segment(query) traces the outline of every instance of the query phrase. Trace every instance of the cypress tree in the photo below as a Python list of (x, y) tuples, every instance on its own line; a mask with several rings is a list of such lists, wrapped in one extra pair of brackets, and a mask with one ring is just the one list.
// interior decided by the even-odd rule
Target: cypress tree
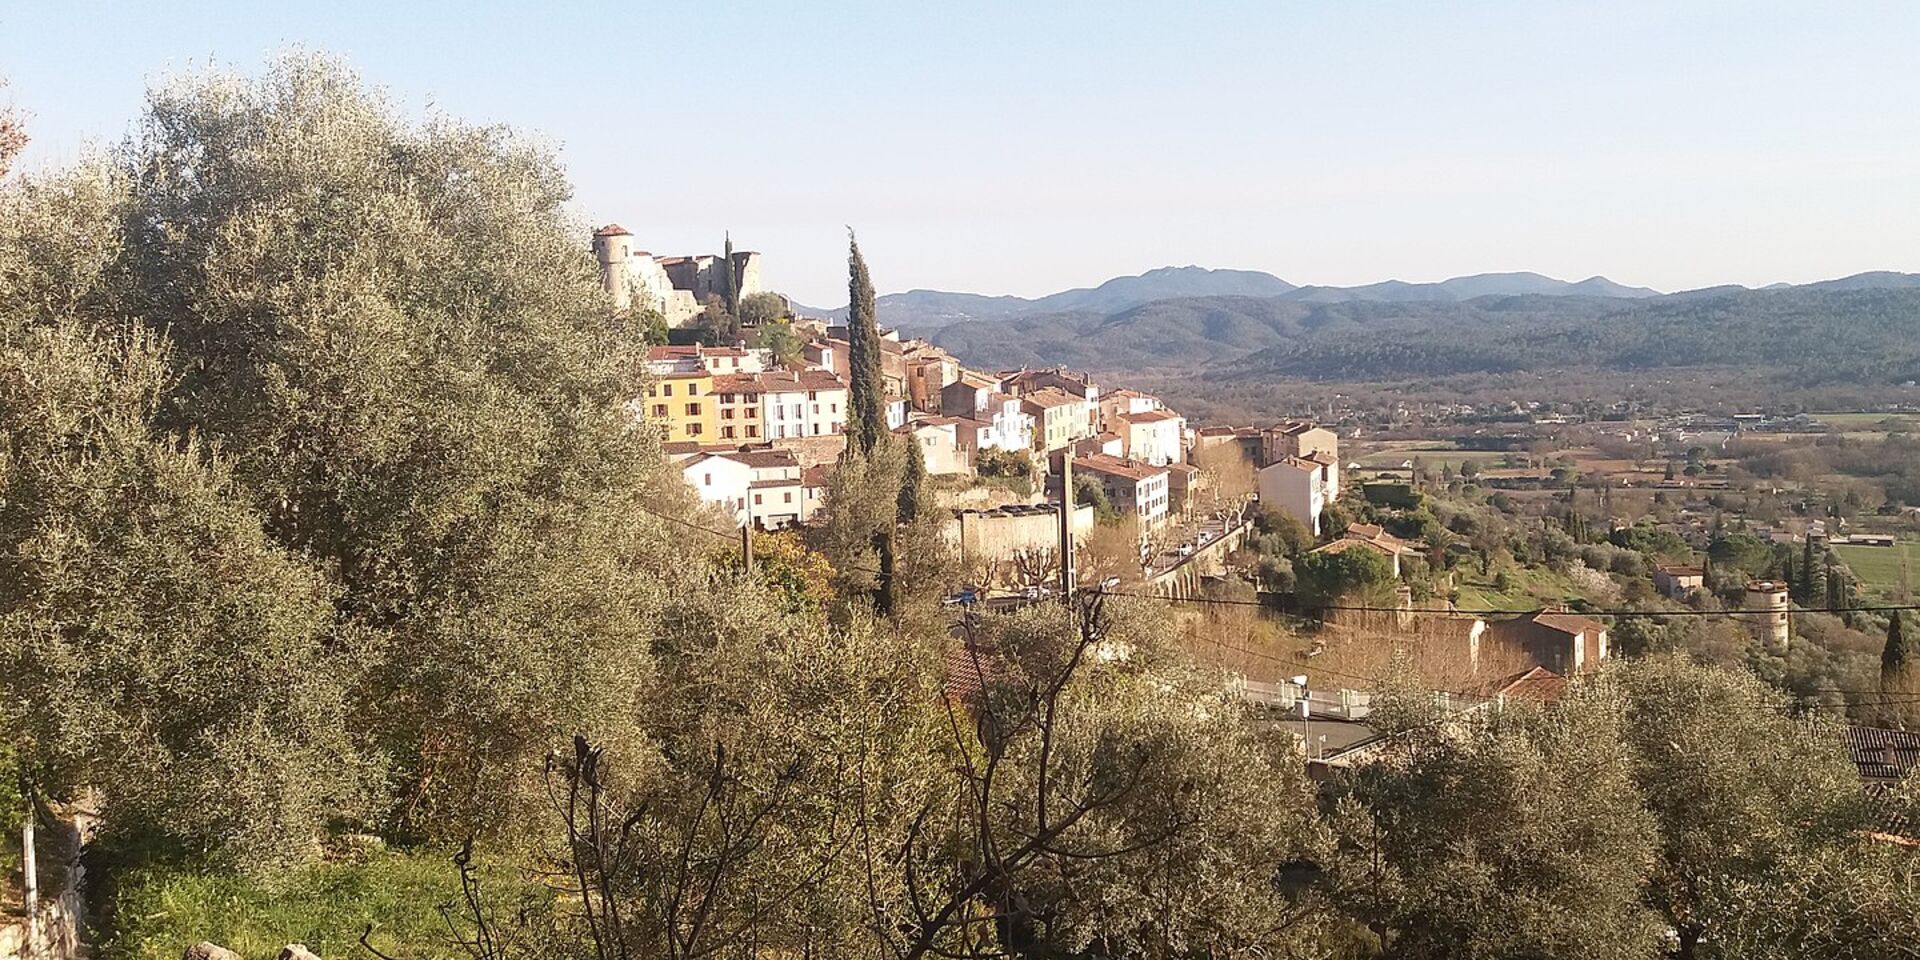
[(876, 319), (874, 288), (856, 240), (850, 230), (848, 331), (849, 357), (849, 396), (848, 451), (869, 457), (886, 438), (885, 401), (881, 378), (879, 336)]
[(1909, 638), (1904, 635), (1901, 612), (1896, 610), (1890, 614), (1885, 645), (1883, 649), (1881, 674), (1883, 684), (1889, 684), (1901, 678), (1904, 673), (1920, 661), (1920, 637)]
[(896, 514), (897, 522), (902, 525), (914, 522), (918, 515), (920, 490), (925, 477), (925, 466), (922, 452), (917, 442), (907, 442), (905, 446), (905, 458), (902, 481), (897, 499)]
[(734, 252), (729, 232), (725, 234), (720, 287), (728, 313), (728, 334), (731, 344), (738, 343), (741, 338), (740, 303), (739, 283), (734, 266)]

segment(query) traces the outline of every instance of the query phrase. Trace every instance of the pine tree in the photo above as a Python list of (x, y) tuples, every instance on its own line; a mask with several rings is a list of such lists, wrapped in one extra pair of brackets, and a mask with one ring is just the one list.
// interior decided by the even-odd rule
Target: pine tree
[(849, 357), (849, 398), (848, 451), (869, 458), (886, 437), (885, 402), (881, 378), (879, 336), (876, 319), (874, 290), (868, 269), (850, 230), (848, 331)]

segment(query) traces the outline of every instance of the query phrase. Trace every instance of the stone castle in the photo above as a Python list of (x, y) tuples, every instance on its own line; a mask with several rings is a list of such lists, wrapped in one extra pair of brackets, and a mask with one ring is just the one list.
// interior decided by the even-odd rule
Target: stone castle
[[(657, 257), (635, 247), (631, 232), (616, 223), (596, 229), (591, 246), (599, 265), (603, 285), (613, 299), (617, 309), (651, 308), (661, 315), (669, 327), (681, 327), (700, 314), (709, 296), (725, 297), (723, 255)], [(741, 297), (762, 291), (759, 270), (760, 254), (750, 251), (737, 251), (732, 254), (732, 268)]]

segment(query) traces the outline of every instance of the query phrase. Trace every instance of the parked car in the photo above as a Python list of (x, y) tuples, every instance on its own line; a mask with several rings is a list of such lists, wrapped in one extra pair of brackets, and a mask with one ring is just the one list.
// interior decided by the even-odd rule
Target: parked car
[(977, 588), (967, 588), (947, 597), (943, 601), (943, 605), (950, 606), (972, 606), (978, 599)]

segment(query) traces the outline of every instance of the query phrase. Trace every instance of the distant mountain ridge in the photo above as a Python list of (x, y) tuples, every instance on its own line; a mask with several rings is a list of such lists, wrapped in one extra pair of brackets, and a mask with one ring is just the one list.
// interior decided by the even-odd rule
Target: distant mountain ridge
[[(1381, 303), (1463, 303), (1483, 298), (1540, 297), (1608, 300), (1703, 299), (1750, 291), (1744, 286), (1730, 284), (1668, 294), (1649, 288), (1620, 284), (1600, 275), (1570, 282), (1531, 272), (1483, 273), (1425, 284), (1394, 280), (1352, 287), (1300, 286), (1261, 271), (1168, 266), (1133, 276), (1114, 277), (1095, 287), (1072, 289), (1037, 298), (928, 290), (915, 290), (879, 296), (876, 305), (880, 323), (912, 335), (926, 335), (974, 323), (999, 323), (1065, 315), (1109, 316), (1153, 304), (1216, 298), (1246, 298), (1305, 304)], [(1920, 274), (1877, 271), (1806, 284), (1773, 284), (1760, 289), (1763, 293), (1788, 290), (1837, 291), (1920, 288)], [(800, 307), (804, 315), (843, 319), (846, 308), (824, 309)]]

